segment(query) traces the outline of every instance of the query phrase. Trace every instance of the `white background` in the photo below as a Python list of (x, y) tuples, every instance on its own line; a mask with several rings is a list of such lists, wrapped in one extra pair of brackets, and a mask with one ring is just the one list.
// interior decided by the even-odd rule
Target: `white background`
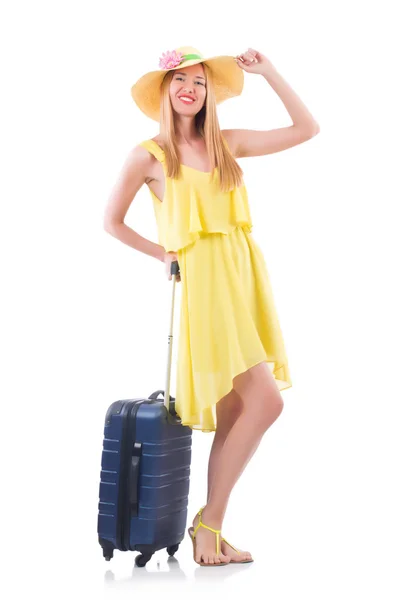
[[(395, 172), (396, 158), (395, 29), (390, 2), (258, 2), (144, 2), (70, 0), (66, 2), (3, 2), (1, 12), (1, 200), (2, 500), (2, 584), (10, 597), (37, 594), (67, 599), (76, 596), (132, 597), (133, 592), (162, 597), (263, 595), (272, 599), (396, 598), (397, 587), (391, 573), (396, 563), (396, 420), (396, 363)], [(145, 569), (134, 568), (135, 553), (117, 552), (110, 564), (104, 561), (96, 532), (100, 464), (105, 412), (116, 399), (144, 397), (164, 387), (171, 288), (162, 263), (115, 240), (103, 230), (103, 212), (126, 155), (134, 145), (157, 134), (159, 126), (142, 114), (130, 97), (130, 87), (144, 72), (157, 69), (161, 52), (190, 44), (207, 56), (242, 53), (250, 46), (266, 55), (302, 99), (322, 128), (319, 136), (281, 153), (240, 160), (249, 194), (256, 240), (260, 243), (269, 271), (288, 356), (293, 387), (283, 392), (285, 410), (265, 437), (232, 493), (222, 533), (234, 544), (253, 553), (254, 564), (206, 570), (193, 563), (191, 541), (187, 536), (170, 564), (164, 550), (155, 555)], [(246, 73), (243, 94), (219, 106), (220, 128), (272, 129), (293, 123), (281, 101), (262, 76)], [(206, 499), (207, 462), (213, 434), (194, 431), (188, 523)], [(152, 241), (158, 242), (150, 192), (144, 185), (127, 213), (126, 223)], [(171, 392), (174, 396), (178, 323), (175, 319)]]

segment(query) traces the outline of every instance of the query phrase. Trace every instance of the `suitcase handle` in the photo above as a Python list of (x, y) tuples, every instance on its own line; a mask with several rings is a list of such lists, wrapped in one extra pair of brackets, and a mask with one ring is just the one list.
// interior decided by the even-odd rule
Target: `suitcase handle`
[[(170, 395), (169, 409), (167, 412), (167, 419), (169, 423), (174, 424), (179, 424), (181, 423), (181, 419), (177, 413), (176, 414), (175, 405), (175, 400), (176, 399), (171, 396)], [(160, 394), (164, 394), (163, 395), (165, 399), (165, 391), (163, 390), (156, 390), (158, 391), (152, 393), (149, 397), (149, 399), (157, 399), (159, 395)]]
[(140, 469), (141, 448), (142, 444), (139, 442), (135, 442), (133, 447), (130, 466), (129, 479), (128, 490), (129, 488), (129, 499), (131, 511), (131, 516), (138, 516), (138, 481)]
[(174, 305), (175, 299), (176, 277), (179, 273), (179, 264), (177, 260), (172, 261), (170, 270), (172, 277), (173, 286), (172, 287), (171, 312), (170, 329), (168, 340), (168, 357), (167, 361), (166, 382), (164, 394), (164, 403), (166, 407), (168, 413), (170, 413), (170, 396), (169, 392), (170, 390), (171, 368), (172, 349), (173, 337), (173, 327)]

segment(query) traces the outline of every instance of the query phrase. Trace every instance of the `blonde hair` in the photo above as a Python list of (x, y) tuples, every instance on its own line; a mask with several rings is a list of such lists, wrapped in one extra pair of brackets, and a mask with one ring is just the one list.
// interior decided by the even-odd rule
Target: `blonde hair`
[[(204, 105), (196, 116), (196, 130), (204, 138), (211, 165), (211, 181), (214, 176), (214, 169), (218, 167), (220, 190), (226, 192), (242, 185), (243, 181), (243, 172), (230, 151), (221, 133), (217, 113), (211, 68), (205, 62), (201, 62), (206, 78), (206, 97)], [(167, 177), (179, 179), (181, 175), (180, 160), (175, 136), (174, 117), (171, 101), (169, 95), (169, 90), (174, 71), (170, 71), (164, 76), (161, 86), (160, 132), (167, 170)]]

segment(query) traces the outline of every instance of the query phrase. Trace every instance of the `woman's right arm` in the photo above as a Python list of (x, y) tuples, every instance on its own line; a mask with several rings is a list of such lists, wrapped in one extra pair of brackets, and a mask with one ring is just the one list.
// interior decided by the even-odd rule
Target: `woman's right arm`
[(125, 216), (136, 194), (145, 182), (148, 177), (151, 163), (151, 158), (146, 149), (138, 145), (131, 150), (127, 156), (117, 181), (112, 190), (104, 214), (104, 229), (113, 236), (122, 242), (137, 250), (164, 262), (165, 256), (165, 249), (160, 245), (154, 243), (140, 235), (124, 223)]

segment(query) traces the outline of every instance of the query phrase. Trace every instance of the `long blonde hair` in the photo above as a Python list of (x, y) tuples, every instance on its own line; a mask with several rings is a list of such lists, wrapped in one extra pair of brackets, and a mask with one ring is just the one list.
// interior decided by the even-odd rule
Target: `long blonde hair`
[[(196, 116), (196, 130), (204, 138), (211, 165), (211, 181), (214, 176), (214, 169), (218, 167), (220, 190), (227, 192), (243, 184), (243, 172), (230, 151), (221, 133), (217, 113), (211, 67), (202, 62), (203, 67), (206, 78), (207, 93), (204, 105)], [(169, 95), (169, 88), (174, 71), (169, 71), (164, 77), (161, 88), (160, 135), (164, 152), (168, 177), (177, 179), (181, 176), (180, 159), (176, 142), (174, 123), (174, 116), (171, 101)]]

